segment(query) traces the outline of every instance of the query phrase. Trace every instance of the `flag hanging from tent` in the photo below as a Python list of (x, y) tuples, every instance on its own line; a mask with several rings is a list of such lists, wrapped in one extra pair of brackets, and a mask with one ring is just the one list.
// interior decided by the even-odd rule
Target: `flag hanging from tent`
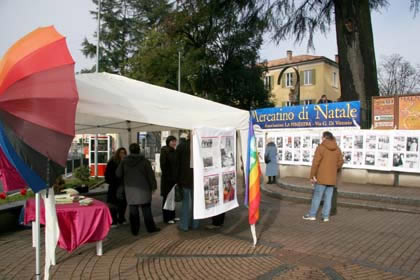
[(259, 208), (261, 195), (260, 190), (260, 185), (261, 173), (260, 164), (258, 158), (258, 153), (256, 143), (256, 139), (253, 127), (252, 119), (250, 117), (249, 126), (248, 144), (247, 171), (246, 189), (245, 200), (245, 204), (248, 205), (249, 217), (249, 225), (255, 225), (259, 218)]

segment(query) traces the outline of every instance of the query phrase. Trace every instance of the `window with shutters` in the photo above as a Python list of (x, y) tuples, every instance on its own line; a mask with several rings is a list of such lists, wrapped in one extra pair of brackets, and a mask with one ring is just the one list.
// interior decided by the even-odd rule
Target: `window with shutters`
[(286, 87), (292, 87), (293, 85), (293, 73), (286, 73)]
[(270, 91), (271, 90), (273, 89), (273, 76), (266, 76), (264, 80), (264, 85), (265, 89)]
[(314, 70), (305, 70), (304, 73), (304, 85), (313, 85), (314, 83)]

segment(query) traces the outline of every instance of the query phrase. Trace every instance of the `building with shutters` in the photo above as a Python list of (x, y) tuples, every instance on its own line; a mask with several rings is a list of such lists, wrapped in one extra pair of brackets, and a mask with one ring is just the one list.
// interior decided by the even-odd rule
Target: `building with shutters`
[[(267, 64), (268, 71), (266, 73), (264, 83), (267, 89), (271, 91), (276, 106), (288, 106), (298, 104), (310, 104), (317, 103), (322, 95), (326, 95), (329, 100), (336, 101), (341, 96), (338, 63), (338, 55), (334, 61), (323, 56), (301, 55), (293, 56), (292, 51), (288, 50), (286, 58), (284, 58), (268, 61)], [(299, 103), (297, 100), (297, 95), (299, 95)]]

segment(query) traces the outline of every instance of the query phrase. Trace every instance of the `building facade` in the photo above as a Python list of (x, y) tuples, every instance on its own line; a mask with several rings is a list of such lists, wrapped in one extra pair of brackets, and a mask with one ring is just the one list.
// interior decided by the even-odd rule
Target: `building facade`
[(303, 55), (293, 56), (292, 51), (287, 51), (287, 57), (266, 62), (268, 70), (265, 76), (264, 82), (266, 87), (272, 93), (275, 106), (288, 106), (298, 104), (310, 104), (317, 103), (323, 94), (327, 95), (327, 100), (336, 101), (341, 97), (338, 63), (338, 56), (336, 56), (336, 61), (334, 61), (322, 56)]

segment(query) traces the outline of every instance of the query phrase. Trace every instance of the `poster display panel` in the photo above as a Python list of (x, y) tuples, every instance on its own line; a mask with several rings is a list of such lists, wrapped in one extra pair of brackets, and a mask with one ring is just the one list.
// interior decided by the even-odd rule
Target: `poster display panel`
[[(418, 145), (420, 140), (420, 131), (406, 130), (339, 130), (329, 129), (336, 138), (337, 143), (343, 154), (344, 163), (343, 167), (349, 168), (420, 173), (420, 150)], [(289, 130), (270, 130), (266, 135), (266, 139), (273, 138), (277, 147), (279, 164), (296, 165), (303, 165), (310, 166), (317, 146), (321, 143), (322, 133), (325, 130), (307, 130), (303, 131)], [(263, 136), (262, 139), (262, 145), (265, 145)]]
[(236, 133), (234, 128), (230, 128), (220, 129), (203, 127), (194, 129), (193, 134), (193, 149), (194, 183), (194, 219), (202, 219), (214, 216), (230, 210), (238, 206), (237, 195), (236, 156)]

